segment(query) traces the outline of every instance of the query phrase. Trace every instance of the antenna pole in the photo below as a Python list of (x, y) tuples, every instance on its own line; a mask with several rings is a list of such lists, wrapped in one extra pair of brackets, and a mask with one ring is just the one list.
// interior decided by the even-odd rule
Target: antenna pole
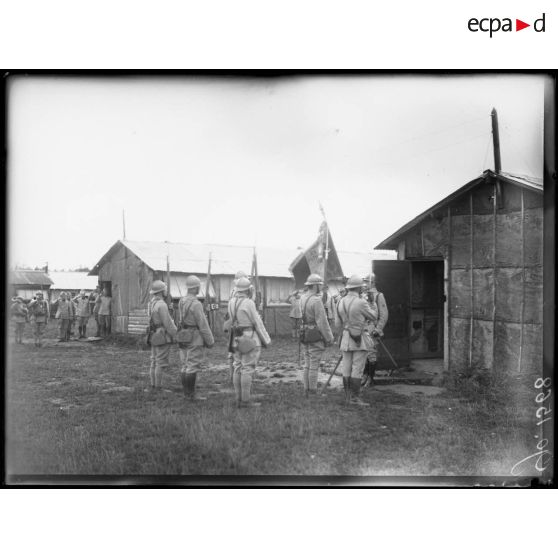
[(122, 213), (122, 217), (123, 235), (123, 240), (126, 240), (126, 234), (125, 217), (125, 211), (123, 208)]

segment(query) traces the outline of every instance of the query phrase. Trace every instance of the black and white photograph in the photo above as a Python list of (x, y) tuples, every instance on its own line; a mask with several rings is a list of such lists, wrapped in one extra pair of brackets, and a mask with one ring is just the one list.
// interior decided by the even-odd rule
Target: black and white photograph
[(397, 486), (548, 485), (553, 483), (553, 429), (554, 259), (549, 261), (554, 211), (548, 204), (554, 161), (554, 79), (542, 73), (386, 74), (131, 74), (15, 74), (6, 76), (7, 262), (5, 305), (5, 467), (7, 484), (74, 483)]

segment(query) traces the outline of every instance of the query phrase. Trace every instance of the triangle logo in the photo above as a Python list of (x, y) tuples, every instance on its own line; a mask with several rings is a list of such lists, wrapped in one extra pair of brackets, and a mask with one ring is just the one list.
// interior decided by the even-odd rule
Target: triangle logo
[(531, 25), (522, 21), (523, 20), (516, 19), (516, 31), (519, 31), (526, 28), (530, 26)]

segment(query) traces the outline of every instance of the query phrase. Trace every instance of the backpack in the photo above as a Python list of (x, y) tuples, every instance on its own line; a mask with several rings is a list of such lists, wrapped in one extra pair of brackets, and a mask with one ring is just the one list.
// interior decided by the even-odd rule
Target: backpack
[(311, 297), (310, 295), (307, 299), (302, 312), (302, 322), (303, 326), (300, 335), (300, 342), (305, 345), (315, 343), (323, 340), (323, 336), (318, 328), (307, 328), (306, 309)]
[(189, 312), (195, 300), (194, 298), (190, 303), (183, 315), (179, 330), (178, 330), (176, 338), (180, 348), (188, 348), (193, 343), (195, 330), (192, 328), (185, 328), (185, 319)]

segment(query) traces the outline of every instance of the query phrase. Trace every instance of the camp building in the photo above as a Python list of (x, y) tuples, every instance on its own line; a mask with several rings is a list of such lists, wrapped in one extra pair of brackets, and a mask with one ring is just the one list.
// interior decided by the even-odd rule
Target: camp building
[(39, 290), (43, 293), (44, 298), (48, 300), (50, 287), (53, 283), (46, 271), (39, 270), (17, 269), (10, 271), (9, 277), (9, 281), (11, 288), (12, 296), (21, 296), (25, 301), (30, 302)]
[[(211, 253), (211, 270), (209, 288), (209, 297), (220, 308), (215, 314), (214, 328), (217, 334), (222, 333), (223, 320), (229, 298), (232, 291), (235, 273), (241, 270), (251, 274), (254, 257), (254, 247), (207, 244), (200, 245), (165, 242), (118, 240), (93, 268), (89, 275), (97, 275), (100, 286), (106, 288), (113, 298), (113, 331), (124, 333), (144, 333), (148, 322), (147, 309), (152, 283), (155, 279), (167, 280), (167, 261), (170, 272), (170, 294), (176, 306), (179, 299), (187, 294), (186, 279), (189, 274), (196, 274), (201, 280), (201, 296), (205, 297), (209, 258)], [(257, 248), (257, 266), (263, 300), (264, 319), (269, 332), (273, 335), (290, 333), (289, 306), (286, 301), (294, 288), (294, 282), (288, 268), (288, 263), (292, 258), (292, 251), (273, 248)]]
[(376, 248), (397, 250), (398, 262), (379, 262), (390, 266), (389, 274), (376, 273), (380, 289), (385, 292), (390, 310), (390, 321), (386, 330), (386, 344), (392, 348), (401, 361), (426, 357), (443, 359), (445, 371), (460, 373), (540, 374), (542, 370), (543, 260), (543, 188), (540, 180), (487, 170), (405, 225), (379, 244)]

